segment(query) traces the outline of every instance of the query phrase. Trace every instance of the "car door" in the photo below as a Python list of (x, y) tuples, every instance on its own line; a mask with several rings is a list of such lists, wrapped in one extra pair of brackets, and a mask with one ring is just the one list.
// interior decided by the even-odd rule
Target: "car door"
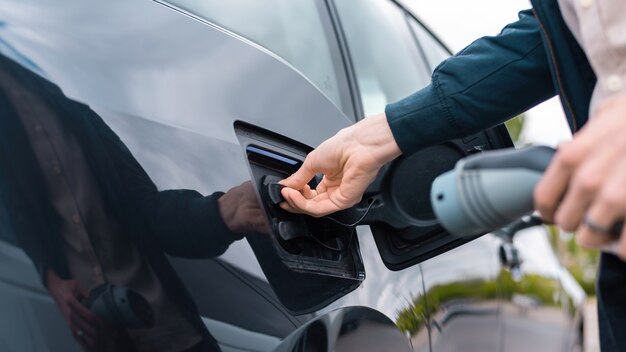
[[(437, 223), (429, 203), (430, 183), (436, 176), (452, 168), (456, 160), (466, 155), (488, 149), (512, 146), (506, 130), (500, 127), (485, 133), (435, 146), (399, 160), (383, 171), (382, 185), (373, 190), (390, 193), (386, 206), (401, 214), (412, 214), (413, 220), (403, 223), (399, 219), (400, 226), (373, 224), (371, 228), (383, 260), (389, 269), (413, 272), (418, 268), (424, 285), (424, 294), (413, 301), (413, 305), (399, 310), (398, 321), (400, 325), (417, 318), (415, 313), (425, 308), (432, 351), (474, 350), (499, 350), (501, 331), (499, 319), (498, 255), (498, 240), (489, 235), (476, 239), (463, 239), (451, 237)], [(428, 84), (431, 70), (449, 55), (445, 48), (415, 19), (391, 1), (365, 1), (335, 0), (357, 79), (365, 115), (382, 112), (386, 104), (402, 98)], [(407, 333), (415, 338), (419, 331), (407, 328)], [(378, 217), (389, 220), (393, 216), (388, 212)]]
[(501, 254), (503, 269), (499, 275), (501, 281), (503, 302), (502, 311), (502, 322), (504, 329), (504, 351), (521, 351), (530, 349), (538, 351), (550, 351), (567, 350), (567, 346), (571, 346), (572, 318), (567, 308), (567, 295), (563, 289), (560, 279), (562, 270), (548, 237), (547, 227), (539, 225), (501, 236), (503, 242)]

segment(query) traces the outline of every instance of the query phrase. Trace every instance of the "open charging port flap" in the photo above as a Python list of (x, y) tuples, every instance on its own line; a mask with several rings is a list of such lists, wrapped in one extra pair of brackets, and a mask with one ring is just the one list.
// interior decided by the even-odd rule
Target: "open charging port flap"
[[(281, 186), (278, 182), (296, 171), (312, 148), (267, 130), (238, 121), (235, 125), (235, 132), (245, 153), (254, 187), (273, 231), (271, 236), (251, 235), (247, 238), (266, 276), (282, 303), (291, 311), (302, 313), (321, 308), (356, 288), (366, 278), (355, 228), (351, 226), (344, 226), (337, 222), (327, 218), (315, 218), (305, 215), (288, 213), (277, 205), (282, 201)], [(319, 180), (313, 179), (309, 185), (314, 188)]]

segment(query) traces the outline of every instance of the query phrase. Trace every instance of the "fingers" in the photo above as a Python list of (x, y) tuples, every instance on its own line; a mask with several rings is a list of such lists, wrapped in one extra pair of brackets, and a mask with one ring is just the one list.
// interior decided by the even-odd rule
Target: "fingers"
[(319, 194), (322, 193), (327, 192), (327, 182), (328, 180), (325, 175), (322, 179), (322, 181), (318, 184), (316, 188), (316, 192)]
[[(626, 160), (622, 160), (611, 171), (611, 176), (607, 178), (601, 190), (586, 214), (589, 220), (598, 226), (609, 229), (617, 222), (624, 219), (626, 212)], [(613, 235), (600, 233), (587, 225), (582, 225), (577, 232), (578, 241), (582, 246), (596, 248), (606, 244), (614, 240)], [(621, 244), (625, 238), (622, 233), (622, 237), (620, 241), (620, 253), (626, 254), (626, 249), (621, 251), (622, 246), (626, 247), (626, 244)]]
[(302, 190), (308, 183), (316, 174), (315, 167), (313, 160), (315, 159), (315, 150), (308, 155), (300, 168), (293, 174), (287, 178), (278, 182), (287, 187), (297, 190)]
[(80, 326), (75, 323), (76, 319), (75, 319), (70, 315), (69, 315), (65, 317), (65, 318), (68, 324), (70, 330), (72, 334), (77, 340), (81, 339), (80, 333), (78, 332), (82, 330)]
[(77, 341), (81, 346), (84, 352), (85, 351), (95, 351), (97, 346), (97, 344), (95, 340), (92, 336), (85, 333), (85, 334), (81, 335), (75, 334), (75, 338)]
[[(97, 349), (98, 345), (102, 343), (104, 339), (108, 338), (111, 333), (110, 325), (88, 309), (77, 300), (73, 300), (69, 302), (70, 312), (69, 318), (71, 322), (71, 325), (77, 339), (83, 348), (88, 351), (94, 351)], [(77, 335), (78, 331), (82, 331), (82, 336)]]
[(69, 317), (71, 321), (74, 328), (74, 332), (77, 333), (78, 331), (82, 331), (84, 335), (82, 336), (86, 335), (92, 337), (96, 336), (97, 332), (97, 329), (92, 325), (87, 322), (75, 313), (71, 313)]
[(95, 338), (97, 335), (97, 330), (92, 326), (79, 317), (78, 315), (72, 312), (69, 316), (70, 324), (70, 328), (73, 333), (76, 340), (80, 343), (84, 350), (93, 350), (96, 344), (95, 342)]
[(618, 253), (622, 259), (626, 259), (626, 229), (622, 229), (619, 243), (614, 242), (615, 234), (611, 234), (612, 227), (626, 217), (626, 141), (622, 136), (626, 123), (626, 95), (621, 95), (603, 104), (586, 126), (574, 136), (573, 142), (561, 146), (537, 187), (534, 194), (536, 208), (547, 222), (553, 220), (564, 229), (569, 231), (576, 230), (577, 242), (586, 247), (609, 249)]
[(76, 297), (79, 301), (89, 296), (89, 291), (76, 282), (75, 281), (75, 286), (74, 286)]
[(377, 173), (378, 169), (362, 171), (358, 166), (351, 166), (349, 160), (346, 164), (345, 173), (339, 177), (331, 177), (325, 176), (317, 189), (310, 192), (306, 190), (299, 192), (293, 189), (287, 188), (282, 189), (282, 194), (286, 201), (280, 206), (285, 210), (296, 213), (301, 213), (310, 215), (314, 217), (321, 217), (342, 210), (349, 208), (360, 201), (365, 190), (375, 177)]
[[(613, 208), (611, 208), (606, 202), (596, 201), (587, 214), (588, 219), (598, 226), (603, 228), (610, 229), (612, 224), (618, 221), (620, 217), (620, 212)], [(576, 236), (578, 244), (587, 248), (597, 248), (613, 241), (613, 237), (608, 233), (599, 232), (588, 224), (582, 224), (576, 232)]]
[(553, 222), (556, 209), (562, 197), (565, 192), (571, 176), (582, 160), (581, 155), (574, 150), (569, 143), (560, 145), (552, 161), (540, 181), (535, 188), (534, 193), (535, 209), (538, 210), (545, 222)]
[(264, 234), (271, 234), (272, 232), (271, 227), (264, 213), (260, 211), (255, 211), (251, 214), (250, 227), (252, 232), (256, 232)]
[(617, 249), (618, 253), (618, 256), (624, 261), (626, 261), (626, 226), (624, 226), (620, 235), (620, 239), (619, 240)]
[(80, 319), (90, 325), (95, 329), (99, 329), (103, 328), (107, 325), (103, 320), (88, 309), (82, 304), (78, 300), (74, 300), (70, 302), (70, 307), (73, 313), (77, 315)]
[(89, 312), (89, 315), (79, 308), (87, 309), (81, 304), (77, 302), (71, 302), (70, 305), (70, 316), (77, 325), (82, 329), (88, 330), (88, 332), (95, 332), (99, 324), (95, 320), (93, 317), (93, 313)]
[[(373, 181), (381, 167), (401, 154), (388, 123), (385, 115), (381, 114), (364, 120), (352, 126), (339, 131), (335, 136), (325, 141), (316, 149), (308, 155), (303, 164), (297, 172), (280, 183), (286, 186), (281, 192), (286, 201), (281, 204), (282, 208), (290, 212), (303, 213), (317, 217), (324, 216), (334, 212), (348, 208), (360, 201), (367, 186)], [(309, 190), (306, 185), (318, 172), (325, 176), (315, 190)]]
[(311, 189), (310, 186), (306, 185), (305, 185), (301, 192), (303, 196), (307, 199), (311, 199), (317, 196), (319, 191)]
[(296, 213), (304, 213), (316, 217), (321, 217), (338, 211), (342, 209), (329, 198), (328, 193), (319, 194), (313, 198), (309, 199), (305, 198), (300, 192), (292, 189), (285, 188), (281, 191), (286, 201), (279, 206), (285, 210)]
[(615, 150), (605, 149), (591, 155), (579, 168), (573, 176), (564, 198), (555, 214), (555, 222), (562, 228), (567, 231), (573, 231), (577, 229), (581, 223), (583, 217), (603, 185), (608, 174), (615, 165), (616, 154)]
[(535, 203), (535, 209), (539, 211), (543, 219), (548, 222), (553, 222), (555, 219), (555, 214), (557, 207), (561, 201), (573, 176), (585, 162), (591, 160), (590, 156), (597, 150), (607, 151), (606, 142), (598, 142), (604, 139), (613, 140), (607, 136), (615, 127), (608, 124), (594, 124), (593, 121), (574, 136), (574, 141), (560, 144), (554, 157), (541, 180), (535, 189), (534, 195)]
[(81, 303), (81, 300), (89, 296), (89, 291), (82, 286), (76, 281), (74, 281), (74, 298), (69, 301), (69, 306), (74, 313), (90, 324), (97, 328), (101, 328), (105, 326), (106, 323), (99, 317), (88, 309), (88, 308)]
[(107, 326), (105, 322), (90, 311), (78, 300), (88, 296), (89, 292), (80, 286), (77, 281), (73, 280), (59, 280), (48, 285), (51, 294), (68, 325), (73, 335), (85, 351), (93, 351), (97, 348), (98, 342), (98, 337), (102, 335), (103, 329)]

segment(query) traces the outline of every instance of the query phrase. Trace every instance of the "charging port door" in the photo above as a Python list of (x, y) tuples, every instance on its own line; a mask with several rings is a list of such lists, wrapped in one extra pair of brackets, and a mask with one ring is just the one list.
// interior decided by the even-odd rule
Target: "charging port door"
[(453, 168), (458, 160), (468, 155), (486, 150), (513, 147), (512, 142), (505, 127), (501, 125), (470, 137), (451, 141), (427, 148), (411, 155), (403, 156), (397, 159), (382, 170), (375, 181), (369, 188), (365, 197), (375, 197), (379, 200), (363, 222), (369, 224), (384, 263), (390, 270), (400, 270), (416, 264), (459, 246), (478, 237), (460, 238), (449, 233), (441, 226), (436, 218), (430, 202), (430, 194), (432, 183), (436, 177)]
[[(312, 148), (269, 131), (241, 122), (235, 122), (235, 131), (247, 159), (253, 184), (273, 231), (272, 236), (252, 235), (247, 238), (270, 284), (285, 307), (293, 312), (304, 313), (318, 310), (358, 287), (365, 278), (365, 272), (355, 228), (343, 225), (328, 218), (316, 218), (284, 211), (278, 205), (282, 200), (279, 181), (287, 177), (297, 170), (306, 156)], [(311, 186), (316, 187), (316, 180), (312, 180)]]

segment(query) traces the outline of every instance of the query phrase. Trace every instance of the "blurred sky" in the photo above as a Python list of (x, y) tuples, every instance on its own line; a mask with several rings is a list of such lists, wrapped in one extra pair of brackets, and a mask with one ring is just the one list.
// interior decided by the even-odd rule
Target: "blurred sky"
[[(479, 37), (487, 35), (495, 35), (508, 23), (515, 21), (520, 10), (530, 8), (529, 0), (399, 0), (407, 6), (455, 52), (461, 49)], [(560, 142), (571, 138), (559, 101), (555, 98), (533, 109), (526, 114), (527, 120), (521, 138), (521, 144), (529, 143), (555, 145)]]

